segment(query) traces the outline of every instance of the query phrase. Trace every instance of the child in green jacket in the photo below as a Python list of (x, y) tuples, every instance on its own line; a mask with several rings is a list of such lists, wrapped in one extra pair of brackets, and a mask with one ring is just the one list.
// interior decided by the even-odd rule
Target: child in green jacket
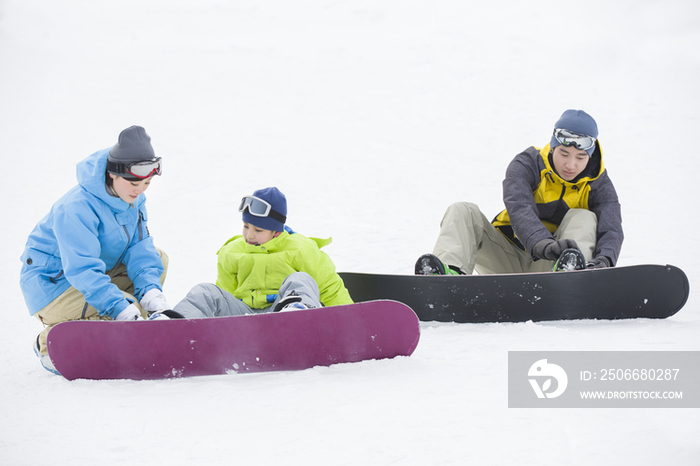
[(330, 243), (330, 239), (324, 240), (306, 237), (285, 227), (287, 210), (286, 196), (275, 187), (255, 191), (253, 195), (244, 197), (239, 207), (243, 221), (243, 232), (227, 241), (218, 252), (217, 284), (203, 283), (195, 286), (173, 310), (186, 318), (229, 316), (271, 312), (280, 310), (312, 308), (353, 303), (351, 298), (331, 259), (320, 248)]

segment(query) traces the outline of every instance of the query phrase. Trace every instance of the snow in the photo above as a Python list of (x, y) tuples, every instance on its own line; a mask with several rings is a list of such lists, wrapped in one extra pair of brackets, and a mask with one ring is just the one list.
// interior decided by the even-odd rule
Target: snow
[(2, 464), (337, 464), (571, 464), (700, 464), (700, 414), (697, 409), (508, 409), (507, 404), (507, 353), (516, 350), (699, 350), (700, 314), (696, 290), (680, 313), (666, 320), (590, 321), (475, 325), (423, 323), (421, 341), (412, 357), (322, 367), (296, 372), (232, 375), (158, 381), (67, 381), (42, 370), (30, 348), (41, 324), (28, 316), (18, 285), (19, 259), (28, 233), (58, 197), (75, 184), (75, 163), (95, 151), (113, 144), (119, 131), (135, 123), (146, 127), (166, 170), (148, 191), (151, 234), (171, 258), (165, 293), (174, 304), (196, 283), (215, 280), (216, 249), (240, 230), (238, 199), (258, 188), (277, 185), (289, 198), (289, 223), (297, 232), (335, 240), (326, 248), (340, 271), (410, 273), (418, 255), (431, 251), (445, 207), (457, 200), (475, 201), (488, 216), (501, 211), (501, 181), (509, 159), (527, 146), (547, 143), (553, 123), (565, 108), (583, 108), (598, 120), (607, 167), (622, 200), (626, 238), (620, 264), (669, 263), (683, 268), (693, 285), (700, 278), (696, 175), (700, 68), (700, 7), (694, 0), (555, 2), (395, 1), (172, 1), (6, 0), (0, 3), (0, 143), (4, 180), (1, 287), (5, 311), (0, 333), (1, 422), (0, 456)]

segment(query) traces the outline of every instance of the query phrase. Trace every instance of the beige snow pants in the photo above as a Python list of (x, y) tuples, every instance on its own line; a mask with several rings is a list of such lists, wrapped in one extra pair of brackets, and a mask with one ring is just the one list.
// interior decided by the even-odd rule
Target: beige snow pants
[[(556, 262), (544, 260), (533, 261), (529, 252), (520, 249), (490, 223), (475, 203), (459, 202), (449, 206), (441, 222), (441, 228), (433, 252), (439, 258), (446, 264), (459, 267), (462, 272), (472, 274), (475, 270), (480, 274), (523, 273), (551, 271)], [(582, 209), (570, 209), (553, 235), (556, 240), (563, 239), (574, 239), (587, 261), (591, 260), (596, 246), (597, 230), (597, 217), (593, 212)]]
[[(71, 287), (34, 315), (44, 324), (45, 328), (38, 336), (40, 355), (48, 355), (46, 342), (48, 333), (53, 326), (64, 321), (75, 320), (113, 320), (107, 316), (100, 315), (97, 310), (86, 302), (82, 293), (73, 287)], [(111, 277), (111, 281), (119, 288), (127, 299), (135, 304), (141, 312), (143, 317), (147, 318), (138, 301), (133, 295), (134, 291), (134, 286), (127, 274), (126, 265), (120, 264), (106, 274)], [(160, 278), (161, 286), (164, 282), (167, 274), (169, 259), (166, 253), (160, 249), (156, 248), (161, 258), (165, 270)]]

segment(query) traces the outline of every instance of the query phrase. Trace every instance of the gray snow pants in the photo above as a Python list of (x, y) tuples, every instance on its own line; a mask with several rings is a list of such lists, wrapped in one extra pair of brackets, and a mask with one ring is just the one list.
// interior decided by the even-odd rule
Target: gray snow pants
[[(529, 252), (521, 250), (491, 224), (475, 203), (459, 202), (449, 206), (443, 218), (439, 235), (432, 253), (446, 264), (459, 267), (462, 272), (472, 274), (475, 269), (480, 274), (521, 273), (551, 271), (556, 261), (539, 260), (533, 261)], [(582, 209), (570, 209), (553, 235), (556, 240), (563, 239), (574, 239), (587, 261), (591, 260), (596, 245), (597, 233), (597, 217), (593, 212)]]
[(304, 272), (296, 272), (289, 275), (282, 284), (279, 290), (277, 299), (268, 307), (263, 309), (252, 309), (230, 293), (211, 283), (201, 283), (192, 288), (185, 298), (172, 309), (187, 318), (236, 316), (265, 313), (271, 312), (278, 301), (293, 292), (302, 298), (301, 302), (309, 308), (321, 308), (319, 289), (314, 279), (308, 274)]

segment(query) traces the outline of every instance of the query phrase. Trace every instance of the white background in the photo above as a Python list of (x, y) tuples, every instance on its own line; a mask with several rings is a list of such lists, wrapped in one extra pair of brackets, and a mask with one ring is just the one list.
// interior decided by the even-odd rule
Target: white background
[(700, 7), (696, 1), (345, 1), (178, 1), (0, 0), (0, 149), (3, 175), (0, 355), (0, 462), (13, 465), (62, 464), (403, 464), (699, 464), (700, 413), (692, 409), (507, 409), (507, 351), (512, 350), (700, 350), (697, 292), (678, 315), (666, 320), (590, 321), (475, 325), (423, 323), (421, 341), (413, 356), (283, 373), (234, 375), (162, 381), (67, 381), (42, 370), (30, 348), (42, 325), (28, 314), (18, 286), (20, 257), (28, 233), (56, 200), (75, 184), (75, 164), (96, 150), (113, 145), (120, 130), (134, 124), (145, 126), (166, 169), (148, 191), (151, 234), (172, 259), (164, 292), (176, 304), (194, 284), (215, 280), (216, 250), (241, 229), (238, 200), (258, 188), (277, 185), (289, 198), (289, 226), (304, 234), (335, 239), (326, 249), (340, 271), (411, 273), (416, 257), (432, 249), (442, 214), (451, 201), (470, 200), (494, 217), (502, 208), (501, 183), (507, 163), (525, 147), (545, 145), (562, 110), (581, 107), (597, 119), (606, 165), (621, 197), (626, 238), (619, 265), (671, 263), (684, 269), (693, 285), (700, 278), (697, 199), (700, 59)]

